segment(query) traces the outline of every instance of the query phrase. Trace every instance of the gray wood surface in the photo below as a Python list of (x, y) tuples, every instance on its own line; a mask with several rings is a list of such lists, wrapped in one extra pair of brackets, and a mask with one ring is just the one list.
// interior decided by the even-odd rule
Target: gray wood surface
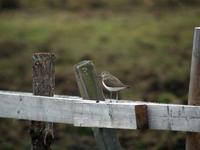
[[(55, 81), (55, 57), (53, 54), (47, 53), (35, 53), (32, 58), (33, 62), (32, 64), (33, 78), (33, 94), (35, 95), (48, 96), (52, 96), (54, 95)], [(31, 121), (30, 130), (30, 135), (32, 140), (31, 149), (34, 150), (51, 150), (50, 146), (52, 142), (53, 138), (53, 123), (45, 122), (47, 123), (36, 121)]]
[[(194, 31), (193, 48), (192, 55), (192, 59), (190, 77), (189, 93), (188, 100), (188, 104), (193, 105), (200, 105), (200, 27), (196, 27)], [(200, 148), (200, 133), (189, 133), (188, 131), (186, 139), (186, 149), (189, 150), (196, 150)]]
[(74, 111), (74, 125), (76, 126), (89, 127), (95, 127), (118, 128), (137, 129), (138, 129), (137, 125), (137, 121), (136, 117), (135, 108), (140, 105), (139, 104), (133, 105), (128, 105), (120, 103), (111, 103), (101, 102), (97, 103), (88, 101), (87, 103), (83, 102), (83, 103), (80, 102), (75, 104)]
[[(75, 126), (94, 127), (112, 128), (127, 129), (137, 129), (136, 122), (134, 114), (134, 110), (135, 106), (142, 105), (146, 105), (148, 110), (148, 117), (149, 129), (161, 130), (184, 131), (196, 132), (200, 132), (200, 106), (186, 105), (168, 104), (152, 103), (136, 101), (126, 100), (121, 100), (119, 101), (107, 99), (107, 100), (96, 103), (96, 101), (86, 100), (83, 101), (81, 97), (72, 96), (56, 95), (53, 97), (40, 96), (36, 96), (31, 93), (17, 92), (4, 91), (0, 91), (0, 118), (10, 118), (30, 120), (53, 122), (59, 123), (74, 124)], [(90, 120), (101, 120), (102, 118), (106, 118), (107, 123), (105, 125), (103, 121), (98, 121), (99, 124), (95, 121), (91, 125), (92, 121)], [(94, 109), (96, 113), (95, 116), (88, 113), (90, 109), (92, 114)], [(79, 115), (85, 116), (79, 120)], [(114, 122), (109, 116), (114, 116)], [(84, 117), (87, 117), (88, 119), (84, 121)], [(81, 121), (83, 124), (79, 125)], [(97, 110), (100, 110), (100, 112), (96, 111)], [(126, 123), (123, 122), (126, 120)], [(86, 106), (88, 107), (81, 107)]]
[[(100, 81), (96, 73), (95, 68), (92, 62), (90, 61), (83, 61), (81, 62), (75, 66), (75, 73), (77, 82), (81, 95), (84, 99), (88, 99), (95, 100), (97, 104), (94, 105), (96, 105), (102, 101), (104, 101), (104, 97), (103, 92), (101, 85), (99, 81)], [(112, 110), (109, 105), (105, 107), (105, 105), (98, 109), (99, 108), (91, 109), (87, 105), (83, 104), (82, 106), (78, 107), (76, 107), (74, 120), (76, 125), (78, 124), (79, 125), (84, 126), (84, 122), (91, 122), (90, 124), (98, 124), (102, 122), (107, 125), (111, 125), (115, 118), (112, 115), (113, 114), (115, 113), (116, 118), (117, 116), (116, 112)], [(121, 148), (120, 143), (118, 140), (117, 135), (115, 129), (96, 128), (92, 128), (98, 146), (100, 150), (120, 150)], [(87, 115), (85, 117), (82, 112), (79, 112), (84, 109)], [(105, 114), (107, 114), (100, 118), (98, 117), (105, 113)], [(92, 116), (92, 120), (88, 119), (89, 114), (91, 118)], [(110, 123), (105, 123), (108, 119)], [(102, 111), (103, 108), (106, 111)], [(111, 112), (110, 111), (113, 111), (111, 115)], [(95, 126), (92, 127), (96, 127), (96, 125)]]

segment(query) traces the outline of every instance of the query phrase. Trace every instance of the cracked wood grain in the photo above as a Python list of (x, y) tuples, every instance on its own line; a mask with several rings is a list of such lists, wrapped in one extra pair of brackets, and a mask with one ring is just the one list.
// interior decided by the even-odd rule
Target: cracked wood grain
[[(99, 82), (99, 78), (97, 76), (94, 65), (93, 64), (91, 61), (83, 61), (81, 62), (75, 66), (75, 73), (77, 82), (79, 89), (80, 92), (83, 99), (87, 99), (96, 100), (97, 103), (102, 100), (104, 101), (104, 97), (103, 93), (102, 88)], [(118, 140), (117, 135), (115, 129), (101, 128), (92, 128), (98, 146), (100, 150), (120, 150), (121, 148), (120, 143)], [(95, 113), (93, 117), (95, 118)]]
[[(137, 121), (135, 117), (136, 116), (134, 112), (136, 112), (135, 107), (144, 105), (147, 106), (148, 113), (148, 117), (149, 129), (159, 130), (182, 131), (196, 132), (200, 132), (200, 106), (189, 105), (167, 104), (154, 103), (137, 101), (127, 100), (121, 100), (119, 101), (108, 99), (99, 102), (88, 100), (84, 100), (80, 97), (74, 96), (54, 95), (54, 97), (40, 96), (33, 95), (32, 93), (16, 92), (4, 91), (0, 91), (0, 118), (10, 118), (39, 121), (61, 123), (70, 124), (74, 124), (75, 126), (90, 127), (112, 128), (127, 129), (138, 129)], [(105, 120), (105, 122), (101, 120)]]
[[(188, 99), (188, 104), (193, 105), (200, 105), (200, 27), (196, 27), (194, 31), (193, 47), (193, 51), (191, 67), (190, 78), (189, 92)], [(200, 145), (200, 133), (193, 133), (189, 132), (187, 133), (186, 142), (186, 149), (189, 150), (195, 150), (199, 149)]]
[[(32, 84), (33, 86), (33, 94), (36, 95), (47, 96), (51, 96), (51, 98), (54, 94), (55, 80), (55, 57), (53, 54), (47, 53), (35, 53), (32, 58), (33, 62), (32, 64), (33, 78)], [(50, 146), (52, 142), (53, 138), (53, 124), (48, 122), (31, 121), (30, 130), (30, 134), (32, 141), (31, 149), (34, 150), (51, 150)]]

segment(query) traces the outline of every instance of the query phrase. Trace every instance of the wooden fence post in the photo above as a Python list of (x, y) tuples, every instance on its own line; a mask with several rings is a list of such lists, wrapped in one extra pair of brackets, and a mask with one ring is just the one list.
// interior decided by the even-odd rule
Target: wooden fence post
[[(76, 65), (75, 68), (75, 73), (77, 82), (80, 92), (80, 93), (83, 98), (84, 99), (88, 99), (97, 100), (97, 104), (99, 100), (104, 101), (104, 97), (101, 85), (100, 85), (93, 63), (90, 61), (82, 61), (82, 62)], [(97, 144), (100, 150), (120, 150), (121, 148), (120, 144), (117, 137), (116, 132), (114, 129), (102, 128), (92, 128)]]
[[(35, 53), (32, 58), (33, 62), (32, 66), (33, 76), (33, 94), (35, 95), (48, 96), (53, 96), (54, 94), (55, 80), (55, 68), (54, 64), (55, 60), (55, 56), (53, 54), (47, 53)], [(30, 135), (32, 139), (32, 143), (31, 148), (33, 150), (51, 150), (50, 146), (53, 139), (53, 123), (35, 121), (31, 121), (30, 130)]]
[[(188, 102), (189, 105), (200, 105), (200, 27), (196, 27), (194, 31), (193, 47), (192, 58), (191, 68), (190, 77), (189, 93)], [(186, 149), (189, 150), (196, 150), (200, 148), (200, 133), (195, 133), (189, 132), (187, 133), (186, 144)]]

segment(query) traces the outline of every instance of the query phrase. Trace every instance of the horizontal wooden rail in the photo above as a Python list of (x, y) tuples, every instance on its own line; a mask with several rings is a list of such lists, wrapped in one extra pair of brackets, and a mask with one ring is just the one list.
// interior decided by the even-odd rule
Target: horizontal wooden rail
[(31, 93), (16, 92), (4, 91), (0, 91), (0, 117), (5, 118), (10, 118), (30, 120), (43, 121), (51, 122), (72, 124), (76, 126), (89, 127), (111, 128), (132, 129), (137, 129), (140, 127), (137, 118), (137, 113), (140, 113), (140, 111), (137, 112), (137, 106), (147, 106), (148, 114), (148, 124), (150, 129), (162, 130), (185, 131), (196, 132), (200, 132), (200, 106), (181, 105), (171, 104), (148, 103), (144, 102), (138, 102), (123, 100), (118, 101), (112, 100), (101, 101), (97, 103), (95, 102), (97, 101), (85, 100), (83, 102), (82, 98), (74, 96), (69, 96), (55, 95), (54, 97), (36, 96)]

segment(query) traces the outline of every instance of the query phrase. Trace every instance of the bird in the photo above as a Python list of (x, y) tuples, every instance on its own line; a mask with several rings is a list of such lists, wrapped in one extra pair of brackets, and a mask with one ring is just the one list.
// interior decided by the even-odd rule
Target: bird
[(104, 88), (110, 92), (110, 98), (112, 98), (112, 93), (115, 92), (116, 94), (116, 99), (118, 99), (118, 94), (119, 94), (118, 92), (127, 88), (130, 88), (130, 86), (123, 83), (116, 77), (108, 72), (109, 71), (102, 71), (100, 75), (102, 84)]

